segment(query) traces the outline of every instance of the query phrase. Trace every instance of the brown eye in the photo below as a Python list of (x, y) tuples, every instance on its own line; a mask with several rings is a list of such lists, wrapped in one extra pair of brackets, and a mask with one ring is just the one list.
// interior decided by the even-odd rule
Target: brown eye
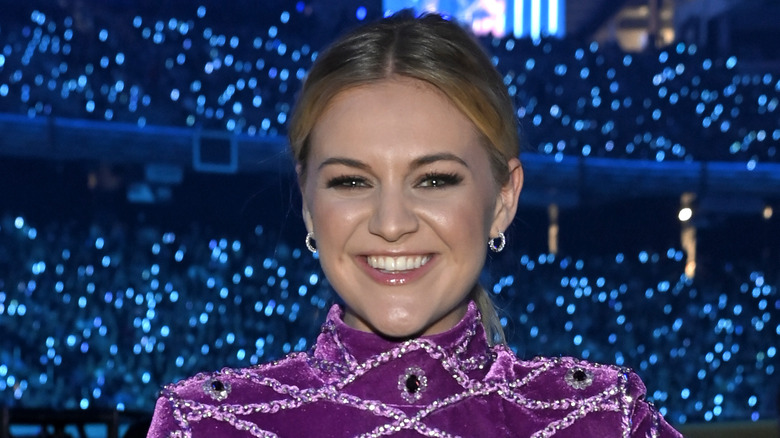
[(430, 188), (442, 188), (459, 184), (462, 180), (462, 176), (455, 174), (449, 174), (431, 173), (425, 175), (418, 185), (419, 187)]
[(367, 182), (364, 178), (356, 176), (341, 176), (332, 179), (328, 181), (327, 186), (329, 188), (350, 189), (354, 189), (361, 188), (369, 186)]

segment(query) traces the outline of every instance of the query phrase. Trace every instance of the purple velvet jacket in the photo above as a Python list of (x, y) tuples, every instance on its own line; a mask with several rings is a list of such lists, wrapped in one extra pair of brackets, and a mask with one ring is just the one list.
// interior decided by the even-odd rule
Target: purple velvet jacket
[(244, 369), (224, 369), (218, 373), (201, 374), (166, 387), (157, 403), (149, 437), (375, 437), (389, 435), (403, 437), (681, 437), (644, 399), (645, 388), (637, 375), (624, 368), (595, 364), (570, 358), (537, 358), (527, 361), (519, 360), (505, 345), (488, 346), (476, 305), (471, 303), (464, 319), (449, 331), (400, 343), (391, 342), (373, 334), (355, 330), (342, 323), (340, 307), (333, 306), (312, 351), (308, 353), (295, 353), (275, 362)]

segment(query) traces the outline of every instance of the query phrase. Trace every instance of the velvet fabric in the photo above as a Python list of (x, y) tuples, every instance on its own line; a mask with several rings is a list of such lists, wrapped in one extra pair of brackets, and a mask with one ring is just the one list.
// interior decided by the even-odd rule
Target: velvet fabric
[(309, 353), (294, 353), (276, 362), (243, 369), (224, 369), (216, 373), (200, 374), (164, 388), (157, 403), (149, 437), (369, 437), (390, 435), (400, 437), (679, 437), (652, 406), (644, 401), (645, 387), (636, 374), (624, 368), (597, 364), (564, 357), (520, 360), (504, 345), (489, 347), (475, 303), (471, 303), (464, 318), (449, 331), (404, 342), (392, 342), (371, 333), (354, 330), (343, 323), (339, 306), (332, 307), (314, 348)]

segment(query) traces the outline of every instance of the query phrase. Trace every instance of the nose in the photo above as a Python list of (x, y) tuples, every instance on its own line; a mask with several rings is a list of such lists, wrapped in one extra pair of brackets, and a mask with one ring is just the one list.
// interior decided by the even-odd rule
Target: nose
[(419, 223), (417, 217), (410, 204), (410, 201), (402, 189), (390, 189), (384, 188), (376, 193), (376, 198), (374, 203), (372, 216), (369, 222), (369, 232), (380, 237), (390, 242), (396, 242), (404, 236), (417, 231)]

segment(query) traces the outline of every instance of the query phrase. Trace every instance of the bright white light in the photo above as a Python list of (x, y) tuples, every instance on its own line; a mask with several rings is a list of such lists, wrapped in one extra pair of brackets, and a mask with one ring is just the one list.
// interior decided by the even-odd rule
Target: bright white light
[(771, 219), (773, 215), (773, 207), (768, 205), (764, 207), (763, 214), (763, 218), (767, 220)]
[(681, 222), (685, 222), (689, 221), (692, 217), (693, 213), (691, 208), (687, 207), (683, 207), (680, 211), (679, 210), (678, 217)]
[(515, 3), (514, 24), (514, 34), (516, 37), (520, 37), (524, 36), (524, 5), (526, 1), (522, 0)]
[(539, 39), (541, 35), (541, 0), (532, 0), (531, 5), (531, 25), (530, 34), (533, 39)]
[(559, 4), (558, 0), (549, 0), (548, 7), (548, 35), (558, 35), (559, 8)]

